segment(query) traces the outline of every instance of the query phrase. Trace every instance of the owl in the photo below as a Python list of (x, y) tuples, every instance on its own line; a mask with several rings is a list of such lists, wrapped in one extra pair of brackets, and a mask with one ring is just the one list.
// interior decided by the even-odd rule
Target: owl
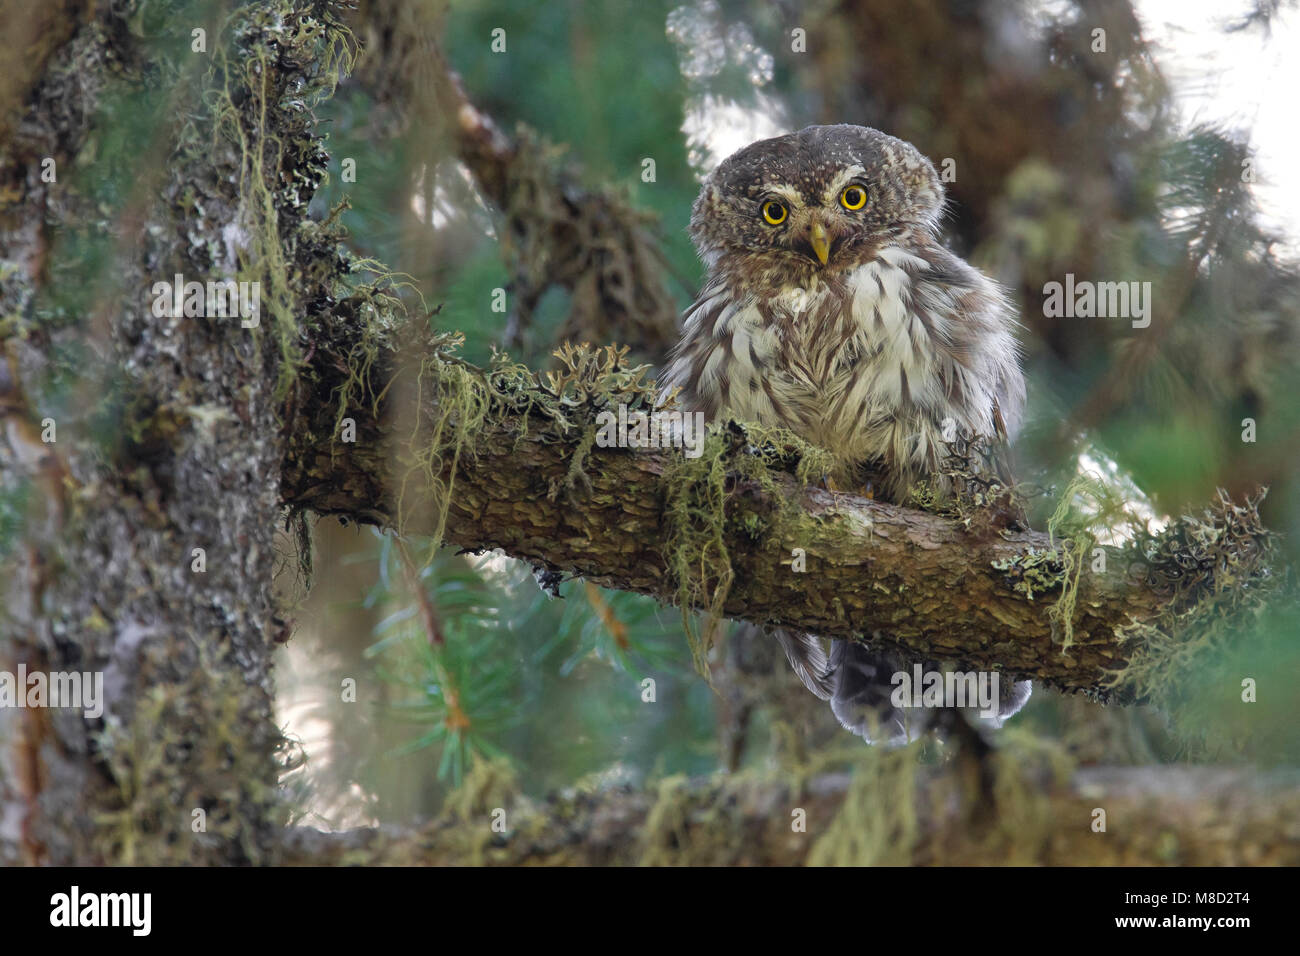
[[(731, 418), (787, 428), (835, 456), (827, 486), (842, 490), (867, 490), (878, 498), (902, 504), (919, 480), (936, 475), (949, 444), (956, 436), (1001, 441), (1015, 432), (1025, 399), (1014, 312), (996, 284), (943, 246), (938, 237), (945, 192), (933, 165), (913, 145), (873, 129), (850, 125), (816, 126), (751, 144), (730, 156), (706, 179), (692, 212), (690, 233), (708, 274), (701, 291), (684, 315), (682, 333), (659, 380), (664, 394), (677, 387), (680, 407), (714, 419)], [(775, 635), (804, 685), (829, 703), (843, 726), (871, 741), (900, 742), (915, 737), (934, 721), (934, 713), (891, 706), (892, 675), (911, 663), (856, 642), (832, 641), (829, 658), (817, 636), (777, 631)], [(997, 724), (1025, 703), (1029, 682), (1003, 687)]]

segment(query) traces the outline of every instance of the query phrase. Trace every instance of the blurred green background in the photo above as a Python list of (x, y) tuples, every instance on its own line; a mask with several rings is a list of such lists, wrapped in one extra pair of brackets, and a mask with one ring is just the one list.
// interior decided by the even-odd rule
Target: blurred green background
[[(312, 204), (320, 216), (344, 199), (353, 248), (411, 276), (443, 328), (464, 331), (468, 359), (483, 363), (503, 340), (507, 317), (490, 309), (491, 289), (512, 287), (511, 254), (499, 214), (429, 120), (438, 56), (460, 73), (468, 99), (513, 138), (522, 124), (558, 147), (579, 186), (616, 195), (655, 218), (650, 232), (662, 254), (662, 285), (682, 308), (703, 274), (684, 231), (701, 174), (746, 141), (816, 123), (862, 123), (910, 140), (935, 161), (955, 160), (946, 241), (1004, 284), (1021, 308), (1030, 404), (1018, 451), (1021, 478), (1042, 491), (1033, 504), (1038, 528), (1079, 471), (1097, 472), (1137, 513), (1158, 523), (1208, 502), (1219, 485), (1238, 497), (1269, 484), (1264, 515), (1293, 561), (1300, 504), (1295, 476), (1300, 418), (1294, 395), (1300, 325), (1300, 218), (1276, 206), (1261, 218), (1259, 188), (1288, 173), (1254, 156), (1251, 139), (1272, 129), (1227, 129), (1187, 110), (1139, 8), (1126, 3), (858, 2), (495, 2), (361, 6), (356, 15), (364, 48), (360, 67), (316, 113), (327, 131), (331, 179)], [(316, 528), (316, 585), (297, 610), (298, 630), (279, 661), (280, 717), (310, 758), (292, 778), (303, 817), (321, 826), (427, 817), (477, 760), (507, 760), (527, 793), (587, 782), (617, 783), (738, 766), (771, 767), (856, 744), (774, 659), (756, 663), (725, 642), (718, 652), (715, 693), (693, 670), (678, 611), (571, 580), (551, 599), (517, 561), (441, 551), (414, 584), (393, 539), (323, 521)], [(1116, 708), (1040, 690), (1015, 722), (1085, 763), (1296, 762), (1297, 611), (1274, 607), (1205, 664), (1205, 691), (1174, 721), (1148, 707)], [(1081, 279), (1151, 281), (1156, 309), (1152, 328), (1135, 331), (1126, 320), (1045, 318), (1042, 286), (1069, 273)], [(1196, 22), (1197, 34), (1247, 39), (1270, 51), (1294, 38), (1295, 7), (1264, 5)], [(512, 356), (544, 368), (570, 307), (569, 290), (549, 288)], [(426, 640), (413, 585), (438, 612), (447, 640), (439, 651)], [(433, 26), (438, 50), (395, 41), (413, 23)], [(1236, 689), (1243, 674), (1259, 679), (1260, 703), (1243, 711)], [(361, 708), (338, 699), (344, 679), (356, 679)], [(355, 183), (338, 175), (343, 157), (357, 160)], [(491, 51), (492, 30), (506, 30), (506, 52)], [(1242, 442), (1245, 418), (1257, 422), (1257, 441)], [(645, 158), (654, 159), (655, 181), (642, 181)], [(302, 586), (286, 571), (283, 588), (294, 596)], [(654, 679), (654, 703), (643, 702), (645, 678)]]

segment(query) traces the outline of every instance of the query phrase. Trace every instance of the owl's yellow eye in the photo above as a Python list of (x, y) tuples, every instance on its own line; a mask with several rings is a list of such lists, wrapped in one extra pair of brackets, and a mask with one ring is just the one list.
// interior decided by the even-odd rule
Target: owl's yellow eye
[(781, 202), (770, 200), (763, 204), (762, 209), (762, 214), (766, 222), (771, 225), (779, 225), (787, 219), (788, 212), (786, 208)]
[(866, 202), (866, 192), (861, 186), (851, 185), (844, 189), (841, 195), (841, 204), (847, 209), (853, 211), (862, 209)]

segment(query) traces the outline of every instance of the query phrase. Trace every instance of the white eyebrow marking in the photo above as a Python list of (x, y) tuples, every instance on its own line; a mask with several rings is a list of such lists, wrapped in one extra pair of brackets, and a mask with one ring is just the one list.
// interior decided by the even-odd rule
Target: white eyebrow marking
[(769, 189), (770, 192), (786, 200), (792, 208), (797, 205), (802, 205), (804, 201), (802, 195), (795, 189), (787, 185), (772, 185)]
[(861, 165), (855, 164), (840, 171), (832, 181), (826, 192), (822, 196), (823, 204), (832, 205), (838, 202), (840, 193), (854, 178), (864, 178), (867, 170)]

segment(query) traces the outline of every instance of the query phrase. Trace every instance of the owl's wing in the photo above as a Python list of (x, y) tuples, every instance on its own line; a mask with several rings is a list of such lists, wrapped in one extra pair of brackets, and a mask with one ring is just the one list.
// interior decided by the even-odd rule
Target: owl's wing
[(1007, 486), (1011, 486), (1014, 482), (1009, 450), (1010, 438), (1007, 427), (999, 402), (994, 398), (992, 413), (994, 432), (995, 444), (992, 450), (994, 468), (998, 478)]
[(793, 670), (810, 692), (823, 700), (830, 700), (833, 690), (832, 680), (829, 674), (829, 661), (819, 638), (811, 634), (794, 632), (783, 629), (777, 629), (771, 632), (783, 649)]
[[(993, 406), (994, 439), (992, 445), (985, 453), (993, 473), (1006, 489), (1014, 489), (1016, 485), (1010, 443), (1010, 437), (999, 402), (995, 399)], [(1005, 497), (1010, 509), (1008, 515), (1012, 522), (1026, 530), (1029, 526), (1027, 516), (1022, 502), (1012, 492)]]
[(1005, 442), (1009, 441), (1009, 435), (999, 402), (995, 399), (993, 403), (993, 419), (995, 435), (998, 439)]

